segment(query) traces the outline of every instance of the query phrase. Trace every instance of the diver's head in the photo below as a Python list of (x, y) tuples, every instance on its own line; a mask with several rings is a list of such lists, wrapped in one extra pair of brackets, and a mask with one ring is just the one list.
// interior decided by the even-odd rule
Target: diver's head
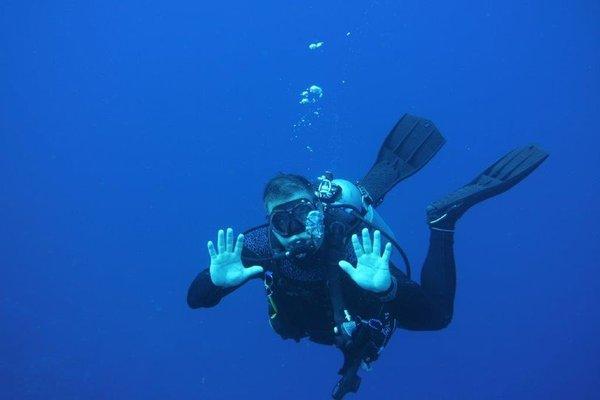
[(315, 194), (315, 190), (309, 180), (299, 175), (291, 174), (279, 174), (270, 180), (265, 186), (263, 200), (268, 216), (271, 230), (284, 249), (294, 255), (304, 255), (317, 250), (322, 243), (324, 231), (323, 222), (323, 208)]

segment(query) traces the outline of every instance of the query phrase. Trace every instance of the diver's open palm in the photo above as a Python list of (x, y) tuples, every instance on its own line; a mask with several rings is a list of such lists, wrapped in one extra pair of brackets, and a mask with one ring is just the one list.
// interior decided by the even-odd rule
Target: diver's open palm
[(259, 266), (253, 266), (246, 269), (241, 260), (241, 254), (243, 246), (244, 238), (243, 234), (238, 235), (235, 246), (233, 240), (233, 229), (227, 228), (226, 238), (225, 233), (222, 229), (218, 231), (217, 248), (216, 252), (213, 242), (209, 241), (207, 245), (211, 260), (210, 269), (210, 276), (212, 281), (216, 286), (225, 287), (237, 286), (243, 283), (252, 276), (263, 272), (263, 268)]
[(389, 242), (386, 245), (382, 256), (381, 251), (381, 231), (375, 230), (372, 243), (368, 228), (362, 229), (362, 246), (356, 234), (352, 235), (352, 241), (357, 260), (357, 264), (356, 268), (348, 262), (343, 260), (339, 262), (340, 267), (363, 289), (378, 293), (386, 291), (391, 286), (391, 276), (389, 268), (389, 264), (392, 248)]

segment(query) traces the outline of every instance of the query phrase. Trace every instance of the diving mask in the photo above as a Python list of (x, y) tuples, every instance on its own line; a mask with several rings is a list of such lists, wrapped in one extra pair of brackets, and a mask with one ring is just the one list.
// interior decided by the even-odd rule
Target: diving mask
[(323, 214), (313, 203), (306, 199), (302, 198), (286, 203), (282, 204), (274, 208), (270, 216), (270, 225), (274, 232), (286, 238), (296, 235), (309, 230), (313, 231), (318, 231), (317, 226), (323, 218), (318, 216)]

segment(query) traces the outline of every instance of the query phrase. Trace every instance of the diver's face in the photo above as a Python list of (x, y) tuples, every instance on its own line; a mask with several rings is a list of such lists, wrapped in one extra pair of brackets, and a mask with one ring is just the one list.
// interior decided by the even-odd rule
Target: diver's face
[[(274, 209), (279, 206), (295, 201), (302, 199), (312, 202), (314, 201), (312, 196), (308, 192), (304, 191), (298, 191), (290, 196), (282, 198), (277, 199), (267, 202), (266, 207), (268, 214), (271, 215)], [(310, 235), (304, 230), (296, 235), (285, 237), (272, 230), (274, 235), (283, 247), (285, 247), (291, 243), (299, 239), (310, 239)]]

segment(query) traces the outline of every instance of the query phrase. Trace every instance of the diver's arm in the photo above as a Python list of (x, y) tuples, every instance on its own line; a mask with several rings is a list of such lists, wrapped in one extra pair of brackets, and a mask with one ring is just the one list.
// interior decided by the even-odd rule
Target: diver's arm
[(234, 246), (233, 235), (233, 230), (228, 228), (225, 235), (225, 230), (219, 230), (218, 235), (217, 250), (211, 240), (207, 245), (211, 260), (210, 267), (201, 272), (194, 280), (189, 288), (187, 300), (188, 304), (191, 308), (208, 307), (216, 306), (221, 298), (233, 291), (251, 278), (262, 274), (263, 270), (262, 266), (254, 265), (249, 267), (245, 267), (242, 261), (242, 252), (244, 240), (244, 235), (239, 234)]

